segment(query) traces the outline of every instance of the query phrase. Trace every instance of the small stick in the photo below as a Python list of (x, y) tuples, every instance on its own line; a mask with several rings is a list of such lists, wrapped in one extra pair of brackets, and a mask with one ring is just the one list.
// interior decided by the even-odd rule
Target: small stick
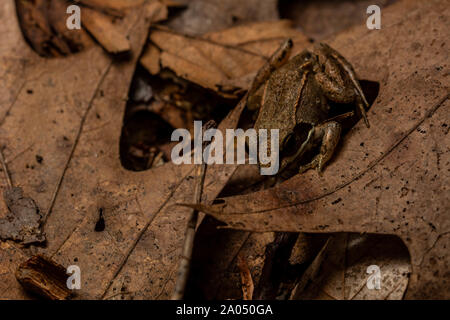
[[(199, 211), (194, 209), (190, 215), (185, 234), (185, 241), (183, 247), (180, 263), (177, 276), (177, 280), (175, 288), (171, 298), (173, 300), (179, 300), (183, 299), (190, 269), (190, 264), (192, 256), (195, 234)], [(207, 164), (204, 162), (196, 167), (196, 182), (194, 192), (194, 204), (200, 204), (202, 195)], [(215, 127), (215, 122), (211, 120), (206, 123), (203, 127), (203, 131)], [(204, 142), (203, 149), (206, 145)]]
[(237, 257), (237, 265), (239, 269), (241, 278), (241, 283), (243, 295), (243, 300), (252, 300), (253, 296), (254, 289), (254, 285), (252, 276), (246, 260), (240, 252)]
[(0, 160), (5, 177), (7, 181), (8, 187), (11, 188), (13, 187), (11, 178), (8, 171), (5, 159), (3, 155), (3, 148), (0, 148)]

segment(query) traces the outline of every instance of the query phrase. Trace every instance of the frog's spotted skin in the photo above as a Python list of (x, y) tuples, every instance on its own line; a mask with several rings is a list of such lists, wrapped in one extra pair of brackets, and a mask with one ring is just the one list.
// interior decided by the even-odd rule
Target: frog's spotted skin
[(333, 121), (329, 121), (329, 109), (328, 100), (338, 103), (354, 103), (361, 111), (368, 127), (364, 106), (368, 104), (358, 82), (352, 66), (337, 52), (326, 44), (319, 44), (312, 53), (306, 50), (291, 59), (271, 73), (265, 84), (259, 113), (255, 123), (255, 129), (279, 129), (279, 138), (280, 154), (286, 154), (286, 147), (293, 143), (298, 147), (296, 151), (281, 159), (281, 170), (298, 159), (315, 144), (320, 143), (320, 152), (310, 163), (300, 168), (300, 172), (313, 168), (317, 168), (320, 174), (326, 162), (330, 159), (339, 140), (341, 129), (340, 123)]

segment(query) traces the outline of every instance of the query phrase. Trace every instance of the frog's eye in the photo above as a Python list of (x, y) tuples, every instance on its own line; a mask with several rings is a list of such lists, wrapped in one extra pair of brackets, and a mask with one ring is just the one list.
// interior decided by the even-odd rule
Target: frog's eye
[(305, 52), (304, 56), (304, 60), (307, 61), (311, 60), (312, 58), (312, 54), (309, 52)]

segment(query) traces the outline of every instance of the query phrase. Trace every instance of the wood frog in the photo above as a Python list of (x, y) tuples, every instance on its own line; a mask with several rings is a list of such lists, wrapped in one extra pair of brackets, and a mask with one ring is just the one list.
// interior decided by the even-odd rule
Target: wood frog
[[(326, 44), (320, 43), (311, 51), (305, 50), (284, 63), (272, 68), (270, 75), (266, 77), (258, 115), (254, 126), (256, 130), (263, 129), (279, 129), (280, 171), (298, 160), (315, 146), (320, 145), (320, 153), (315, 155), (311, 162), (298, 168), (300, 173), (315, 167), (321, 175), (324, 166), (331, 158), (340, 138), (341, 126), (338, 120), (348, 116), (353, 116), (352, 112), (331, 119), (329, 113), (330, 109), (329, 101), (341, 104), (354, 104), (359, 110), (368, 128), (369, 124), (366, 116), (365, 109), (368, 105), (353, 68), (348, 61), (335, 50)], [(285, 51), (289, 51), (293, 42), (283, 45)], [(249, 102), (256, 91), (253, 87), (249, 92)], [(284, 58), (289, 53), (281, 52), (277, 55)]]

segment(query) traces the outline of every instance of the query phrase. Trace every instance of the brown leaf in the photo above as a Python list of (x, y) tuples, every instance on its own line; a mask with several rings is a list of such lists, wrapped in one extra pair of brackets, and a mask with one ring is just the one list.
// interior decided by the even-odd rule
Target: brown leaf
[(22, 188), (18, 187), (4, 189), (3, 196), (4, 200), (10, 212), (8, 214), (5, 219), (0, 219), (0, 239), (4, 240), (8, 239), (21, 242), (27, 244), (45, 241), (45, 237), (41, 230), (40, 226), (42, 217), (37, 206), (33, 199), (24, 196)]
[(20, 0), (16, 0), (17, 13), (22, 31), (25, 37), (35, 51), (40, 55), (45, 57), (67, 55), (73, 52), (81, 51), (81, 49), (89, 47), (92, 43), (84, 30), (78, 30), (72, 31), (67, 29), (66, 24), (66, 20), (67, 16), (66, 11), (67, 7), (63, 1), (45, 0), (28, 1)]
[(307, 269), (303, 272), (300, 278), (296, 283), (292, 291), (289, 300), (295, 299), (299, 299), (300, 294), (304, 293), (306, 288), (310, 281), (315, 280), (320, 269), (323, 261), (326, 257), (328, 250), (329, 245), (333, 238), (333, 236), (329, 237)]
[[(175, 206), (176, 202), (192, 201), (191, 166), (178, 166), (170, 164), (143, 172), (129, 172), (121, 166), (119, 158), (119, 143), (125, 102), (137, 59), (146, 40), (150, 22), (144, 19), (152, 14), (141, 8), (132, 9), (119, 26), (127, 31), (133, 56), (131, 61), (114, 61), (100, 48), (96, 47), (65, 59), (47, 60), (39, 57), (23, 42), (14, 13), (14, 1), (8, 0), (0, 3), (0, 13), (6, 20), (0, 27), (0, 34), (4, 35), (0, 53), (5, 85), (0, 87), (2, 123), (0, 130), (0, 137), (13, 181), (35, 200), (47, 219), (44, 230), (47, 236), (47, 247), (23, 250), (1, 244), (0, 256), (6, 265), (1, 267), (13, 270), (32, 252), (43, 253), (63, 265), (77, 264), (81, 269), (82, 283), (80, 298), (108, 298), (124, 287), (136, 298), (164, 298), (170, 296), (183, 238), (188, 210)], [(210, 202), (224, 186), (236, 166), (218, 166), (208, 166), (203, 201)], [(2, 273), (0, 291), (5, 298), (23, 297), (22, 290), (9, 273)], [(231, 128), (238, 122), (243, 103), (225, 120), (221, 128)], [(101, 209), (105, 223), (104, 231), (94, 231)], [(36, 153), (44, 157), (42, 163), (36, 163)]]
[(219, 223), (210, 217), (206, 217), (198, 229), (195, 240), (190, 281), (188, 284), (188, 297), (200, 297), (210, 300), (242, 299), (242, 290), (241, 277), (237, 263), (237, 259), (238, 253), (246, 258), (251, 273), (254, 284), (258, 283), (264, 262), (264, 254), (266, 245), (273, 241), (273, 232), (261, 233), (254, 233), (228, 229), (218, 229)]
[[(318, 41), (328, 38), (345, 30), (351, 27), (364, 24), (368, 16), (366, 13), (367, 8), (375, 2), (368, 0), (352, 0), (330, 1), (323, 1), (308, 0), (304, 1), (280, 1), (280, 17), (292, 20), (297, 28), (301, 30), (308, 36)], [(376, 2), (383, 12), (384, 8), (398, 0), (381, 0)]]
[(194, 35), (199, 35), (206, 32), (217, 31), (235, 26), (240, 24), (261, 21), (270, 21), (279, 19), (277, 7), (277, 0), (248, 0), (244, 1), (236, 0), (179, 0), (179, 2), (187, 5), (187, 9), (178, 16), (170, 21), (169, 25), (171, 29), (182, 33), (186, 33)]
[(125, 10), (135, 7), (141, 6), (145, 1), (146, 0), (76, 0), (76, 2), (78, 2), (84, 5), (89, 6), (94, 8), (108, 11), (109, 10), (113, 10), (116, 12), (122, 12)]
[[(113, 20), (97, 11), (87, 8), (83, 8), (82, 12), (83, 16), (83, 24), (86, 28), (109, 53), (116, 54), (122, 54), (130, 51), (130, 46), (126, 35), (120, 30), (116, 26)], [(144, 7), (147, 12), (148, 10), (148, 19), (154, 22), (158, 22), (167, 19), (168, 13), (167, 7), (158, 1), (154, 0)], [(115, 1), (111, 2), (96, 0), (91, 5), (102, 8), (102, 3), (105, 3), (105, 6), (109, 6), (114, 9), (121, 10), (127, 8), (132, 8), (140, 5), (145, 1), (139, 0), (129, 2), (125, 1)]]
[(102, 46), (105, 50), (112, 54), (121, 54), (129, 52), (131, 48), (125, 34), (121, 33), (111, 21), (108, 17), (94, 10), (87, 8), (83, 8), (83, 17), (82, 22), (84, 26), (89, 32)]
[[(255, 23), (236, 27), (213, 33), (209, 33), (199, 37), (194, 37), (176, 33), (172, 31), (161, 28), (152, 32), (150, 38), (155, 45), (161, 49), (160, 60), (162, 67), (171, 69), (180, 77), (188, 80), (206, 88), (212, 89), (225, 96), (232, 97), (237, 93), (247, 89), (256, 73), (266, 61), (269, 56), (276, 50), (285, 39), (292, 38), (298, 51), (304, 49), (308, 43), (306, 38), (299, 32), (291, 28), (289, 21), (279, 21)], [(148, 53), (144, 57), (143, 65), (148, 68), (150, 72), (154, 72), (154, 68), (150, 68)], [(152, 58), (156, 58), (157, 54), (153, 53)], [(151, 65), (156, 64), (153, 60)]]
[[(96, 40), (109, 52), (113, 54), (118, 54), (130, 51), (129, 43), (122, 31), (115, 22), (116, 18), (122, 18), (128, 13), (129, 9), (143, 4), (145, 0), (88, 0), (69, 1), (57, 0), (16, 0), (17, 11), (22, 31), (25, 37), (35, 51), (43, 57), (64, 56), (80, 51), (91, 46), (93, 42), (83, 28), (79, 30), (69, 30), (66, 25), (66, 20), (69, 16), (66, 11), (70, 4), (81, 4), (81, 20), (83, 25)], [(152, 13), (149, 17), (153, 22), (167, 19), (168, 11), (166, 6), (156, 0), (151, 0), (146, 7)]]
[[(296, 299), (325, 299), (348, 300), (398, 300), (402, 298), (408, 284), (410, 269), (409, 257), (406, 249), (402, 242), (396, 237), (381, 235), (370, 235), (348, 234), (336, 234), (330, 239), (304, 274), (300, 280), (294, 295)], [(368, 289), (367, 282), (370, 276), (367, 272), (367, 268), (372, 265), (378, 266), (380, 270), (380, 289)]]
[(143, 54), (141, 58), (140, 63), (148, 70), (151, 75), (155, 75), (159, 73), (160, 69), (160, 65), (159, 61), (160, 57), (160, 50), (154, 45), (153, 44), (149, 44)]
[[(272, 189), (249, 195), (227, 198), (214, 206), (197, 206), (201, 211), (208, 212), (232, 228), (261, 231), (330, 232), (358, 232), (391, 234), (399, 236), (407, 246), (411, 256), (412, 272), (406, 298), (448, 298), (448, 279), (445, 275), (450, 263), (447, 247), (450, 240), (450, 221), (446, 213), (450, 211), (448, 193), (442, 191), (449, 183), (448, 165), (450, 161), (448, 147), (449, 100), (448, 80), (443, 70), (447, 62), (447, 43), (449, 28), (444, 23), (450, 9), (439, 1), (401, 1), (383, 10), (383, 29), (373, 32), (362, 26), (342, 34), (330, 43), (353, 64), (361, 79), (369, 79), (380, 83), (380, 93), (368, 114), (372, 127), (366, 130), (363, 123), (358, 123), (343, 139), (341, 148), (325, 171), (323, 179), (312, 171), (299, 175)], [(429, 29), (434, 31), (432, 36), (421, 31)]]

